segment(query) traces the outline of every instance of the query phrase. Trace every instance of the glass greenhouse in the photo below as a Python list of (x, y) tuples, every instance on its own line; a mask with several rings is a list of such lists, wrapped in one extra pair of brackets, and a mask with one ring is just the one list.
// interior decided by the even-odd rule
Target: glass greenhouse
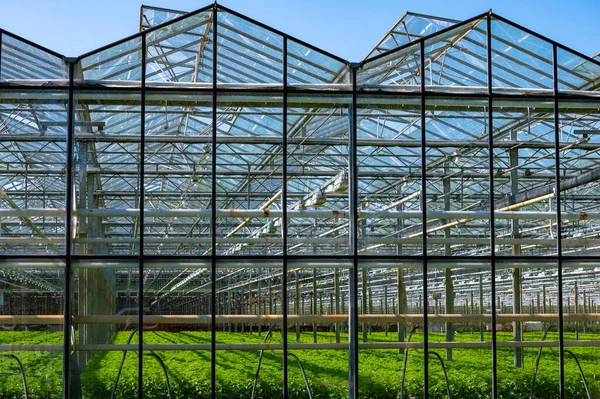
[(217, 4), (189, 13), (143, 6), (138, 34), (72, 59), (0, 29), (0, 288), (0, 398), (419, 398), (600, 398), (600, 300), (600, 58), (587, 57), (489, 11), (462, 22), (407, 12), (361, 62), (352, 63)]

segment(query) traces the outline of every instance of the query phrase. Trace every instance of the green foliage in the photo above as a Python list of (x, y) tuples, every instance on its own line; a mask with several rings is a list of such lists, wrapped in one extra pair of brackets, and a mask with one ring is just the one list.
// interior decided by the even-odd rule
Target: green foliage
[[(378, 399), (399, 399), (404, 351), (389, 349), (361, 350), (359, 354), (359, 386), (361, 398)], [(314, 399), (340, 399), (348, 397), (348, 350), (290, 350), (302, 360)], [(452, 349), (453, 360), (445, 361), (452, 397), (470, 399), (491, 399), (491, 349), (483, 349)], [(210, 351), (181, 351), (170, 350), (157, 352), (167, 366), (171, 387), (176, 398), (210, 398)], [(259, 355), (259, 351), (240, 351), (218, 350), (216, 361), (217, 394), (220, 399), (248, 399), (251, 393)], [(17, 353), (25, 365), (31, 398), (59, 398), (61, 394), (62, 353), (25, 351)], [(498, 368), (498, 390), (500, 399), (519, 399), (528, 397), (538, 348), (524, 348), (524, 368), (513, 368), (513, 349), (500, 347), (497, 352)], [(123, 354), (122, 350), (97, 352), (80, 375), (84, 398), (109, 398)], [(265, 351), (255, 398), (275, 398), (282, 396), (282, 358), (279, 352)], [(535, 388), (535, 399), (547, 399), (558, 398), (558, 353), (544, 347)], [(163, 371), (156, 359), (144, 356), (143, 387), (146, 399), (167, 399), (166, 383)], [(423, 397), (423, 351), (411, 349), (408, 354), (404, 399)], [(596, 378), (599, 368), (600, 347), (570, 347), (581, 363), (593, 398), (600, 398), (600, 385)], [(148, 344), (210, 344), (210, 332), (179, 332), (175, 333), (145, 331), (143, 340)], [(16, 363), (9, 359), (0, 358), (0, 398), (23, 398), (23, 390)], [(117, 390), (117, 398), (131, 398), (137, 395), (138, 357), (134, 350), (127, 353)], [(27, 332), (0, 332), (0, 342), (18, 344), (62, 344), (62, 333)], [(565, 354), (565, 393), (568, 398), (587, 398), (574, 360)], [(439, 360), (431, 356), (429, 363), (429, 393), (431, 399), (443, 399), (447, 398), (445, 381)], [(295, 359), (290, 356), (288, 392), (291, 399), (303, 399), (307, 397), (305, 384)], [(265, 335), (217, 332), (217, 343), (254, 344), (262, 342)], [(374, 333), (369, 335), (370, 342), (389, 342), (395, 340), (395, 334)], [(109, 343), (125, 344), (130, 332), (118, 332)], [(479, 341), (479, 334), (456, 334), (455, 341)], [(333, 333), (318, 333), (318, 343), (330, 343), (336, 338)], [(313, 343), (313, 333), (302, 333), (299, 342)], [(443, 342), (446, 335), (430, 333), (430, 342)], [(498, 342), (511, 341), (512, 333), (498, 333)], [(526, 333), (524, 339), (528, 341), (541, 339), (541, 333)], [(595, 334), (580, 334), (580, 340), (599, 339)], [(269, 342), (281, 343), (281, 334), (275, 333)], [(436, 350), (445, 360), (445, 349)], [(415, 334), (413, 341), (422, 340), (422, 335)], [(546, 339), (557, 340), (557, 335), (553, 333)], [(295, 342), (295, 334), (289, 334), (290, 342)], [(342, 335), (342, 342), (347, 342), (347, 337)], [(575, 339), (570, 334), (565, 339)]]

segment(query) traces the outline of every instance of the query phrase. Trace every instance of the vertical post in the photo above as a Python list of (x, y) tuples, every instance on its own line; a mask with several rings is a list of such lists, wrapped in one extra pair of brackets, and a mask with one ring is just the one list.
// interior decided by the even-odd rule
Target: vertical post
[[(578, 284), (576, 280), (574, 283), (574, 313), (579, 313), (579, 303)], [(579, 323), (577, 320), (575, 323), (575, 339), (579, 341)]]
[[(339, 272), (338, 268), (334, 268), (334, 283), (335, 305), (335, 313), (340, 315), (340, 289)], [(335, 335), (336, 343), (340, 344), (340, 333), (341, 327), (340, 323), (335, 323)]]
[[(445, 306), (445, 313), (448, 314), (454, 313), (454, 293), (452, 275), (452, 269), (448, 267), (444, 269)], [(444, 210), (449, 211), (450, 209), (450, 196), (451, 188), (449, 164), (446, 162), (444, 165), (443, 192), (444, 196)], [(446, 342), (452, 342), (454, 338), (454, 323), (446, 323)], [(447, 243), (444, 247), (444, 256), (451, 256), (451, 246)], [(446, 359), (450, 361), (452, 358), (452, 348), (446, 348)], [(444, 228), (444, 238), (448, 240), (451, 236), (450, 228)], [(449, 222), (448, 220), (441, 220), (444, 225)]]
[(218, 49), (218, 9), (216, 1), (213, 6), (212, 15), (213, 38), (212, 59), (212, 129), (211, 158), (211, 305), (211, 373), (211, 395), (212, 399), (216, 399), (216, 324), (215, 303), (214, 298), (216, 290), (216, 273), (217, 269), (216, 258), (216, 238), (217, 228), (216, 223), (217, 199), (216, 192), (217, 186), (216, 182), (217, 160), (217, 111)]
[(288, 38), (284, 35), (283, 44), (283, 66), (282, 70), (283, 90), (283, 109), (282, 122), (283, 126), (282, 149), (283, 156), (282, 165), (283, 183), (281, 199), (282, 217), (281, 221), (283, 260), (281, 286), (282, 325), (283, 357), (283, 397), (288, 398), (288, 334), (287, 336), (288, 322), (287, 291), (288, 277), (288, 247), (287, 240), (288, 236), (287, 213), (287, 197), (288, 193), (287, 186), (287, 168), (288, 126), (287, 112), (288, 110), (288, 72), (287, 68), (288, 62)]
[[(483, 287), (483, 278), (481, 274), (479, 277), (479, 312), (482, 316), (484, 313), (484, 308)], [(481, 322), (480, 323), (480, 342), (484, 342), (485, 323), (483, 321)]]
[[(313, 287), (312, 296), (312, 314), (315, 315), (317, 314), (317, 271), (315, 267), (313, 270), (313, 279), (312, 283)], [(313, 343), (317, 343), (317, 323), (313, 323)]]
[(138, 254), (139, 258), (138, 293), (138, 316), (139, 320), (138, 343), (138, 398), (143, 398), (143, 340), (144, 300), (144, 289), (143, 285), (144, 281), (144, 244), (145, 222), (144, 218), (145, 202), (145, 105), (146, 58), (147, 52), (146, 34), (141, 35), (141, 99), (140, 110), (141, 114), (140, 133), (140, 149), (139, 172), (139, 246)]
[[(367, 295), (368, 293), (367, 289), (368, 285), (366, 268), (363, 268), (361, 272), (362, 278), (361, 277), (362, 282), (361, 289), (362, 293), (361, 298), (361, 310), (363, 314), (369, 314), (368, 307), (368, 299)], [(368, 330), (367, 323), (362, 323), (361, 328), (362, 326), (362, 338), (363, 342), (367, 342), (367, 336)]]
[(563, 269), (562, 246), (562, 217), (561, 213), (562, 209), (560, 185), (560, 173), (559, 116), (558, 83), (558, 72), (557, 45), (554, 43), (552, 47), (553, 81), (554, 125), (555, 163), (555, 186), (556, 210), (557, 214), (556, 223), (557, 234), (556, 232), (558, 264), (558, 290), (557, 307), (559, 331), (559, 373), (560, 399), (565, 399), (564, 374), (564, 331), (563, 308)]
[(425, 74), (425, 51), (424, 40), (420, 41), (420, 74), (421, 78), (420, 85), (420, 105), (421, 127), (421, 190), (420, 203), (423, 223), (422, 224), (422, 289), (423, 301), (422, 305), (423, 317), (423, 345), (424, 359), (423, 363), (424, 383), (424, 399), (428, 399), (429, 395), (428, 391), (429, 387), (428, 370), (428, 332), (429, 328), (428, 319), (428, 313), (429, 309), (428, 302), (428, 283), (427, 274), (428, 267), (427, 234), (427, 204), (426, 200), (427, 194), (427, 182), (426, 173), (427, 169), (426, 156), (426, 127)]
[[(295, 270), (295, 293), (294, 310), (296, 315), (300, 315), (300, 299), (301, 299), (299, 283), (299, 272)], [(299, 342), (300, 340), (300, 326), (299, 322), (295, 322), (296, 337), (296, 341)]]
[[(406, 299), (404, 283), (403, 278), (403, 268), (397, 268), (397, 298), (398, 308), (397, 313), (394, 308), (394, 313), (401, 314), (407, 313), (406, 304)], [(402, 322), (398, 322), (397, 325), (398, 342), (404, 342), (405, 338), (406, 328), (406, 323)], [(399, 353), (402, 351), (399, 349)]]
[[(66, 148), (67, 146), (66, 161), (65, 214), (65, 254), (66, 258), (65, 265), (64, 311), (63, 352), (63, 398), (69, 398), (71, 377), (70, 373), (71, 333), (71, 266), (72, 240), (72, 224), (73, 182), (73, 141), (74, 131), (73, 127), (74, 111), (74, 84), (73, 80), (75, 59), (67, 59), (69, 75), (69, 84), (67, 114), (67, 129)], [(2, 34), (0, 32), (0, 49), (2, 44), (1, 41)]]
[(490, 204), (490, 241), (491, 271), (491, 297), (492, 353), (492, 399), (498, 398), (497, 385), (497, 358), (496, 305), (496, 280), (495, 225), (494, 184), (494, 168), (493, 115), (492, 107), (493, 105), (492, 90), (493, 85), (492, 54), (492, 33), (491, 12), (486, 16), (486, 25), (487, 41), (486, 45), (487, 55), (487, 88), (488, 102), (487, 106), (488, 116), (488, 144), (489, 168), (488, 172), (489, 176)]
[(357, 230), (358, 220), (357, 213), (358, 205), (357, 152), (357, 107), (356, 75), (360, 64), (349, 64), (350, 68), (352, 88), (352, 103), (350, 109), (349, 162), (349, 186), (350, 234), (350, 254), (353, 260), (349, 278), (349, 331), (348, 335), (349, 343), (349, 386), (348, 399), (359, 399), (358, 372), (358, 264), (357, 255), (358, 251), (357, 240), (358, 228)]

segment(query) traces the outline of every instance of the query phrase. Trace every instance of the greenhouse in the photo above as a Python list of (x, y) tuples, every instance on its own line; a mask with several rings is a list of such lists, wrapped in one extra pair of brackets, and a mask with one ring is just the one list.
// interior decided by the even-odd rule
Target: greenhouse
[(464, 21), (406, 13), (360, 63), (348, 61), (215, 3), (192, 13), (142, 6), (138, 33), (76, 58), (67, 57), (0, 29), (0, 297), (0, 397), (5, 398), (421, 398), (600, 398), (600, 85), (600, 57), (588, 57), (489, 11)]

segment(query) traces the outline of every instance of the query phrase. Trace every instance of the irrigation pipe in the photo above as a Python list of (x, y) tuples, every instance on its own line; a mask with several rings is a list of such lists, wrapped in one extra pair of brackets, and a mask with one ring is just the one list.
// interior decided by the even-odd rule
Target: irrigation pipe
[[(571, 355), (575, 361), (582, 379), (586, 393), (588, 399), (591, 399), (591, 396), (588, 385), (581, 367), (580, 363), (577, 358), (575, 354), (571, 351), (565, 349), (564, 352)], [(539, 364), (543, 347), (540, 347), (537, 354), (533, 377), (531, 386), (530, 391), (530, 399), (533, 399), (534, 395), (534, 390), (537, 374), (539, 368)], [(541, 340), (543, 341), (545, 340), (549, 331), (554, 325), (550, 324), (545, 330)], [(550, 350), (554, 352), (553, 348), (550, 346)]]
[[(168, 376), (166, 366), (158, 354), (154, 353), (149, 353), (147, 354), (143, 354), (143, 356), (149, 356), (153, 357), (157, 359), (164, 373), (166, 380), (167, 388), (169, 399), (173, 398), (170, 386), (170, 382)], [(111, 399), (115, 398), (117, 386), (119, 381), (122, 370), (127, 353), (127, 350), (124, 350), (122, 358), (117, 374), (113, 387), (111, 394)], [(134, 335), (139, 332), (140, 327), (135, 327), (137, 328), (133, 329), (127, 341), (127, 345), (129, 345)], [(153, 326), (145, 327), (143, 329), (151, 329), (155, 328), (159, 325), (157, 324)]]
[(25, 371), (22, 363), (18, 357), (16, 355), (12, 354), (0, 354), (0, 357), (11, 358), (15, 360), (18, 364), (19, 367), (24, 389), (24, 395), (25, 399), (28, 399), (29, 397), (28, 393), (28, 389), (26, 380)]
[[(296, 360), (302, 374), (308, 394), (309, 399), (312, 399), (312, 395), (306, 374), (301, 362), (299, 358), (294, 354), (288, 352), (288, 356), (292, 357)], [(255, 395), (255, 392), (258, 381), (259, 374), (262, 362), (264, 352), (264, 348), (260, 352), (255, 378), (253, 383), (253, 387), (251, 397), (251, 399), (254, 399)], [(267, 340), (272, 334), (272, 327), (270, 327), (263, 340), (263, 344), (266, 344)], [(270, 350), (274, 354), (278, 354), (274, 350)], [(279, 353), (279, 354), (283, 355), (283, 352)]]

